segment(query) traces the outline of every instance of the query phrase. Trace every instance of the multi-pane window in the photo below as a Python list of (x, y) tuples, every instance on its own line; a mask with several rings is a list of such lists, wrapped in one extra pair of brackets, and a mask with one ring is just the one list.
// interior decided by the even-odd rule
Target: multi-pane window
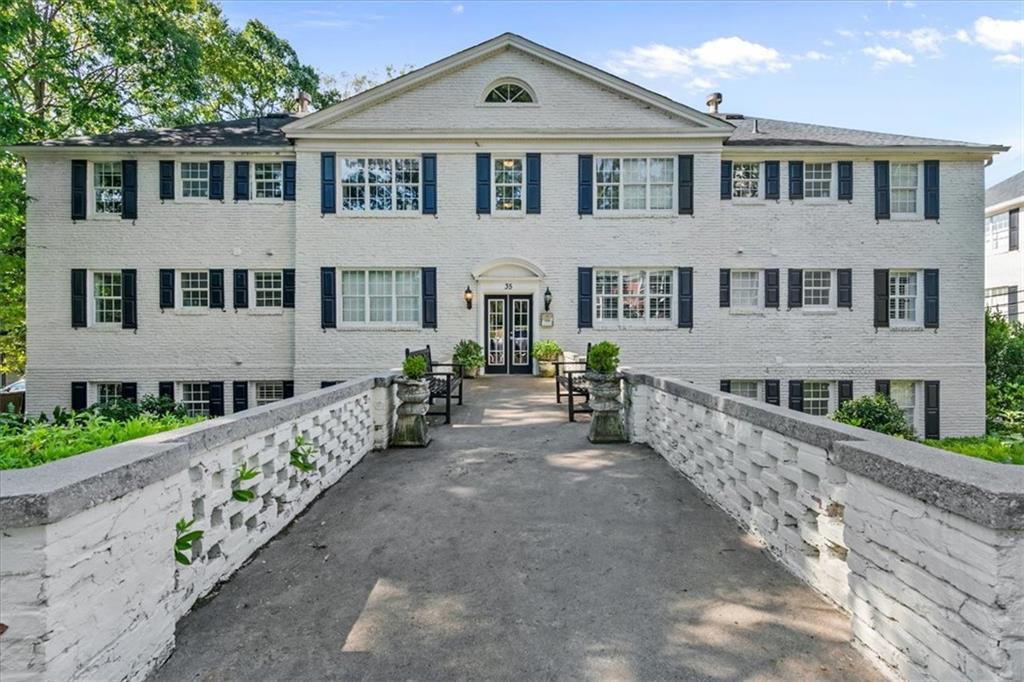
[(493, 161), (494, 210), (498, 212), (517, 212), (523, 209), (524, 185), (524, 161), (520, 158), (498, 158)]
[(341, 158), (341, 171), (342, 211), (369, 211), (373, 212), (416, 211), (420, 210), (420, 160), (416, 158)]
[(284, 391), (283, 382), (277, 381), (270, 382), (256, 382), (255, 387), (256, 406), (265, 405), (277, 401), (282, 400), (284, 396)]
[(279, 162), (256, 162), (254, 167), (255, 197), (280, 199), (283, 195), (283, 164)]
[(902, 410), (907, 424), (909, 428), (914, 429), (915, 423), (915, 407), (916, 399), (915, 382), (911, 381), (892, 381), (890, 384), (890, 396)]
[(116, 399), (122, 398), (122, 387), (121, 383), (100, 383), (96, 385), (96, 402), (100, 404), (104, 404)]
[(517, 104), (528, 103), (533, 103), (533, 98), (527, 89), (515, 83), (504, 83), (498, 85), (489, 92), (484, 101), (487, 103), (495, 103), (504, 104), (513, 103)]
[(122, 211), (123, 188), (122, 165), (120, 161), (96, 162), (93, 167), (93, 177), (95, 205), (95, 212), (99, 214), (113, 214), (120, 215)]
[(595, 162), (596, 206), (598, 211), (623, 210), (669, 210), (673, 208), (675, 179), (675, 163), (673, 158), (612, 158), (598, 157)]
[(254, 275), (254, 289), (255, 307), (260, 308), (283, 307), (283, 276), (281, 271), (256, 271)]
[(209, 304), (209, 288), (208, 271), (182, 271), (180, 275), (181, 299), (183, 308), (206, 308)]
[(209, 194), (209, 163), (205, 162), (182, 162), (181, 168), (182, 196), (188, 198), (192, 197), (197, 198), (206, 198)]
[(1014, 322), (1020, 316), (1019, 309), (1016, 315), (1011, 315), (1010, 306), (1010, 287), (996, 287), (985, 289), (985, 304), (986, 308)]
[(181, 392), (182, 398), (181, 402), (189, 416), (209, 416), (210, 402), (210, 392), (208, 383), (191, 382), (181, 383)]
[(672, 319), (673, 284), (674, 272), (670, 270), (655, 270), (626, 269), (622, 270), (598, 270), (595, 274), (595, 311), (597, 320), (629, 320), (668, 321)]
[(760, 271), (754, 270), (732, 270), (730, 274), (730, 307), (735, 308), (757, 308), (760, 304)]
[(804, 196), (807, 198), (829, 198), (831, 195), (832, 173), (832, 163), (806, 163), (804, 169)]
[(759, 198), (760, 162), (734, 162), (732, 176), (732, 196), (735, 198)]
[(753, 399), (758, 399), (758, 381), (754, 380), (731, 380), (729, 388), (731, 393), (738, 396)]
[(889, 314), (890, 324), (916, 324), (918, 320), (918, 271), (889, 271)]
[(918, 176), (918, 163), (894, 163), (890, 165), (891, 199), (891, 212), (901, 214), (912, 214), (917, 212)]
[(831, 270), (803, 270), (803, 306), (807, 307), (820, 306), (827, 306), (831, 305), (832, 274)]
[(421, 302), (420, 287), (420, 272), (416, 270), (342, 270), (341, 275), (341, 320), (347, 323), (416, 323), (420, 321)]
[(96, 323), (122, 323), (122, 278), (120, 272), (95, 272), (93, 276), (93, 297)]
[(1009, 248), (1009, 212), (1004, 212), (986, 218), (985, 223), (985, 239), (986, 251), (990, 253), (999, 253), (1008, 252)]
[(804, 381), (803, 386), (803, 412), (811, 415), (824, 416), (829, 413), (829, 382)]

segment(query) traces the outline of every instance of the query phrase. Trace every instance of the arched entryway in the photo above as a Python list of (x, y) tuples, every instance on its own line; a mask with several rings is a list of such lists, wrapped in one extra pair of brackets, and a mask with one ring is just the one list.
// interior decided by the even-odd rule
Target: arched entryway
[(542, 304), (542, 295), (545, 273), (539, 266), (523, 258), (509, 257), (490, 261), (473, 270), (472, 275), (477, 284), (479, 310), (477, 318), (478, 336), (484, 349), (485, 361), (484, 372), (490, 374), (533, 374), (531, 351), (534, 334), (539, 320), (538, 303)]

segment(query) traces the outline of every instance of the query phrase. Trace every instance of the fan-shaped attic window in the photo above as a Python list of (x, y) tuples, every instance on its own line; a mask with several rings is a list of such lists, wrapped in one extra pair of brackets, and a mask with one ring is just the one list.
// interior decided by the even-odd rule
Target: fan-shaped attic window
[(532, 93), (524, 84), (512, 82), (504, 82), (498, 84), (491, 89), (485, 97), (484, 102), (490, 104), (526, 104), (536, 102)]

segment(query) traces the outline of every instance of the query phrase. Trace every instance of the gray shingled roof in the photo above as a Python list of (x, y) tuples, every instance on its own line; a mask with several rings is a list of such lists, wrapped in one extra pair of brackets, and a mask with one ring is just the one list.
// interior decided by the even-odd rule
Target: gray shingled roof
[(998, 146), (949, 140), (935, 139), (841, 128), (721, 113), (720, 117), (736, 126), (736, 130), (724, 144), (728, 146), (841, 146), (864, 147), (956, 147), (986, 149)]
[(279, 128), (297, 119), (291, 114), (273, 114), (263, 117), (199, 124), (173, 128), (162, 128), (112, 133), (93, 136), (82, 136), (38, 142), (33, 146), (50, 147), (228, 147), (283, 146), (290, 144)]
[(992, 206), (1024, 196), (1024, 170), (1007, 179), (987, 189), (985, 196), (985, 203), (986, 207)]

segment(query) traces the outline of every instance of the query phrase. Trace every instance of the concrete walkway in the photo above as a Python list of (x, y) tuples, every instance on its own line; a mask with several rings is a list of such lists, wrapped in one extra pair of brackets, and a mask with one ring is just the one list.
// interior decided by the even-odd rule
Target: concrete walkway
[(848, 642), (848, 627), (842, 615), (761, 552), (726, 515), (711, 506), (661, 458), (643, 446), (591, 446), (585, 438), (587, 424), (566, 424), (564, 412), (555, 408), (551, 380), (502, 377), (471, 381), (466, 406), (457, 410), (453, 427), (437, 426), (430, 448), (372, 453), (207, 601), (178, 624), (178, 647), (155, 680), (473, 680), (880, 679)]

